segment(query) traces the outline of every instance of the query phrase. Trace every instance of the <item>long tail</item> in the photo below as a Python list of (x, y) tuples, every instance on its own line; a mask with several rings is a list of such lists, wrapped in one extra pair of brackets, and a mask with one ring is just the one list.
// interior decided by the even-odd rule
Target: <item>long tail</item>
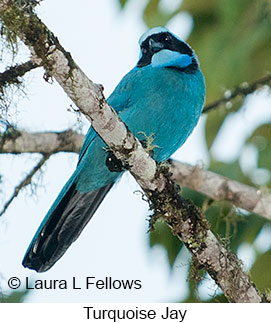
[(109, 184), (96, 190), (86, 193), (81, 193), (76, 190), (76, 185), (75, 181), (72, 177), (64, 187), (56, 201), (51, 208), (42, 222), (29, 247), (23, 260), (23, 266), (37, 271), (38, 272), (44, 272), (51, 268), (63, 255), (69, 247), (78, 237), (95, 212), (114, 183)]

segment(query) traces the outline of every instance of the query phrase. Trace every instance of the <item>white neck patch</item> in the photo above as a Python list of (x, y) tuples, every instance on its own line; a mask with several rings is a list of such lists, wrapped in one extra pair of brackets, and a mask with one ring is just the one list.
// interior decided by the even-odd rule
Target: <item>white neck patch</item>
[(147, 31), (140, 37), (139, 42), (140, 47), (141, 45), (148, 37), (152, 35), (161, 33), (165, 32), (169, 32), (169, 30), (167, 28), (163, 27), (157, 27), (153, 28)]

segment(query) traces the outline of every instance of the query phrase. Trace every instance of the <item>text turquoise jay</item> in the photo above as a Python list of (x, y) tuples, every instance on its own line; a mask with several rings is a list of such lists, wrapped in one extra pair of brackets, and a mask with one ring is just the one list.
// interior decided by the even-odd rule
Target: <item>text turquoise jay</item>
[[(153, 136), (154, 140), (153, 144), (154, 148), (152, 157), (158, 162), (166, 161), (186, 140), (198, 122), (202, 109), (205, 97), (205, 84), (196, 56), (189, 45), (174, 35), (167, 28), (158, 27), (150, 30), (143, 34), (139, 41), (141, 53), (137, 64), (120, 82), (108, 99), (108, 103), (113, 107), (135, 136), (141, 141), (146, 140), (146, 136)], [(77, 167), (69, 180), (63, 188), (42, 222), (29, 247), (23, 261), (24, 266), (39, 272), (47, 271), (65, 252), (72, 242), (76, 240), (103, 200), (122, 172), (115, 172), (108, 166), (110, 159), (105, 149), (105, 143), (90, 126), (81, 150)]]

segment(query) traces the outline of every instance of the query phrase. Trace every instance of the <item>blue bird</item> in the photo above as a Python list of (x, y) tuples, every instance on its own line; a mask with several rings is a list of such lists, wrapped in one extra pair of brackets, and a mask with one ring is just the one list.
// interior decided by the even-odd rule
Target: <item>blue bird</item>
[[(140, 56), (137, 65), (122, 79), (108, 99), (108, 103), (113, 107), (135, 136), (143, 143), (149, 135), (154, 137), (152, 156), (157, 162), (162, 162), (168, 159), (186, 140), (196, 125), (200, 117), (205, 97), (205, 84), (196, 55), (189, 45), (163, 27), (156, 27), (144, 33), (139, 40), (140, 50)], [(39, 227), (27, 251), (23, 261), (23, 265), (38, 272), (43, 272), (52, 267), (78, 237), (116, 181), (124, 171), (112, 171), (112, 155), (105, 150), (106, 145), (96, 132), (90, 127), (80, 152), (77, 167), (71, 177), (63, 188)]]

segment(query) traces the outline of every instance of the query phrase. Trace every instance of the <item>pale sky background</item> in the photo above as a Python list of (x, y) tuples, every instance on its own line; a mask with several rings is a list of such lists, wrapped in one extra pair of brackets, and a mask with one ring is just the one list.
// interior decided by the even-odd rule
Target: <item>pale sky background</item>
[[(37, 228), (62, 187), (73, 171), (77, 162), (77, 155), (61, 153), (51, 157), (43, 169), (43, 174), (35, 195), (31, 197), (31, 188), (24, 190), (12, 204), (1, 220), (0, 225), (1, 287), (3, 292), (9, 292), (6, 282), (10, 277), (17, 276), (24, 282), (26, 275), (32, 279), (66, 279), (70, 285), (73, 275), (81, 285), (86, 276), (94, 276), (98, 279), (103, 279), (107, 276), (116, 279), (142, 280), (142, 288), (137, 290), (74, 290), (70, 287), (66, 290), (52, 290), (32, 291), (26, 299), (27, 302), (158, 302), (177, 301), (186, 296), (186, 284), (188, 264), (188, 254), (184, 252), (178, 256), (172, 271), (169, 267), (165, 252), (160, 246), (149, 250), (147, 230), (148, 205), (140, 199), (140, 194), (133, 193), (139, 188), (130, 174), (125, 174), (120, 182), (113, 188), (79, 238), (53, 268), (41, 275), (24, 268), (21, 264), (24, 254)], [(69, 0), (44, 0), (38, 10), (39, 15), (59, 39), (64, 48), (71, 53), (75, 61), (93, 81), (104, 85), (106, 96), (108, 96), (123, 76), (136, 64), (139, 54), (138, 39), (146, 29), (142, 21), (141, 15), (145, 0), (132, 1), (122, 13), (115, 1), (101, 0), (97, 1)], [(49, 84), (42, 79), (43, 72), (40, 68), (27, 77), (28, 97), (19, 100), (17, 110), (11, 117), (19, 128), (31, 131), (60, 131), (70, 127), (87, 129), (88, 125), (83, 116), (78, 120), (76, 113), (68, 112), (71, 102), (57, 83)], [(221, 159), (230, 160), (238, 151), (245, 137), (238, 136), (240, 129), (248, 134), (259, 124), (271, 118), (270, 109), (270, 98), (264, 90), (260, 95), (254, 95), (245, 105), (240, 114), (231, 121), (231, 130), (226, 126), (212, 152)], [(39, 155), (26, 156), (0, 156), (0, 165), (5, 181), (5, 199), (11, 194), (14, 187), (39, 159)], [(193, 164), (200, 163), (207, 164), (206, 149), (202, 134), (204, 129), (204, 117), (187, 142), (173, 157)], [(181, 14), (167, 25), (170, 29), (184, 39), (188, 36), (192, 23), (188, 14)], [(244, 245), (238, 254), (248, 266), (253, 260), (253, 254)], [(213, 293), (209, 288), (215, 285), (207, 280), (200, 292), (203, 298)], [(21, 50), (19, 61), (28, 60), (27, 51)], [(162, 1), (163, 6), (179, 4), (178, 0)], [(257, 114), (252, 109), (257, 102)]]

